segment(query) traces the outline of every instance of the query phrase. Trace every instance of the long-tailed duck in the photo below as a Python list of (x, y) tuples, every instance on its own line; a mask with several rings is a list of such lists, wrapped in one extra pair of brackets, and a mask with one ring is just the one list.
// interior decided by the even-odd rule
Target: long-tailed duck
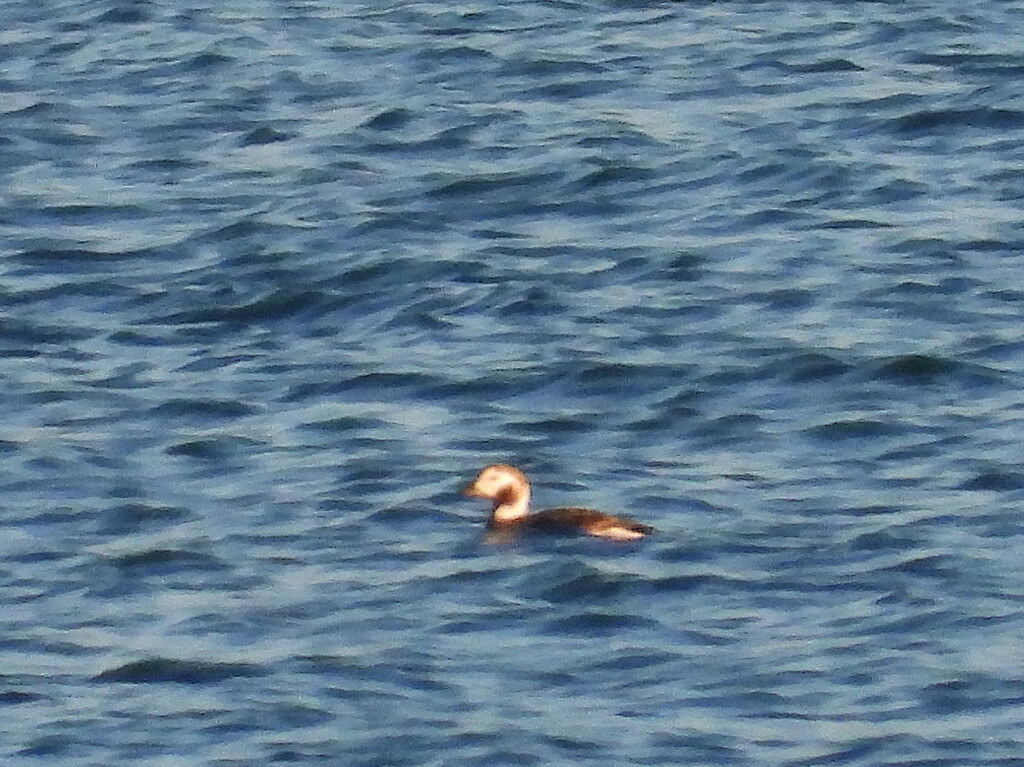
[(622, 541), (638, 539), (653, 532), (653, 528), (628, 519), (614, 516), (587, 508), (557, 508), (530, 514), (530, 484), (524, 473), (511, 465), (498, 464), (485, 467), (472, 483), (463, 490), (464, 495), (489, 499), (494, 504), (489, 523), (490, 530), (501, 532), (517, 532), (525, 528), (553, 532), (580, 532), (595, 536)]

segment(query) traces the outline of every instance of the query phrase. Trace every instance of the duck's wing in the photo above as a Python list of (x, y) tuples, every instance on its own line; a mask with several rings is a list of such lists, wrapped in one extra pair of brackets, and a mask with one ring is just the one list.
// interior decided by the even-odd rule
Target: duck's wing
[(542, 511), (528, 517), (528, 523), (531, 528), (555, 532), (583, 532), (595, 536), (618, 540), (632, 540), (640, 538), (653, 532), (653, 528), (626, 518), (618, 517), (591, 509), (570, 507), (553, 509)]

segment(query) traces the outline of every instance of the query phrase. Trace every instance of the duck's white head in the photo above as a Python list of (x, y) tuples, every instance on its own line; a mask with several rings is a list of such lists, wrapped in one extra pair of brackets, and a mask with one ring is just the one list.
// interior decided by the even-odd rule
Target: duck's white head
[(515, 467), (505, 464), (496, 464), (484, 468), (472, 483), (463, 490), (464, 495), (485, 498), (494, 502), (492, 520), (499, 522), (512, 522), (526, 517), (529, 512), (530, 486), (525, 474)]

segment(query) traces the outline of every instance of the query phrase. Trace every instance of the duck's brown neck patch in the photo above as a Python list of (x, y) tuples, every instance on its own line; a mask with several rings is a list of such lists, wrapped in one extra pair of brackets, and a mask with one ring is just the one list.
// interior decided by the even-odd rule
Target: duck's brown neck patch
[(514, 504), (518, 499), (518, 495), (512, 487), (504, 487), (495, 495), (493, 499), (495, 507)]
[(518, 485), (513, 483), (498, 489), (492, 497), (494, 505), (492, 513), (493, 521), (504, 523), (522, 519), (527, 516), (529, 509), (530, 492), (528, 485)]

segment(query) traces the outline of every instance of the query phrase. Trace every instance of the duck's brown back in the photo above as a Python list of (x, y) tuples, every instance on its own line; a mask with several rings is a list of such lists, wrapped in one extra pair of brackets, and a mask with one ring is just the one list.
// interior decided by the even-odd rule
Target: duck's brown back
[(545, 510), (528, 516), (517, 524), (521, 526), (540, 531), (563, 533), (581, 533), (620, 540), (628, 540), (642, 537), (653, 532), (653, 528), (626, 518), (618, 517), (591, 509), (583, 508), (570, 507)]

